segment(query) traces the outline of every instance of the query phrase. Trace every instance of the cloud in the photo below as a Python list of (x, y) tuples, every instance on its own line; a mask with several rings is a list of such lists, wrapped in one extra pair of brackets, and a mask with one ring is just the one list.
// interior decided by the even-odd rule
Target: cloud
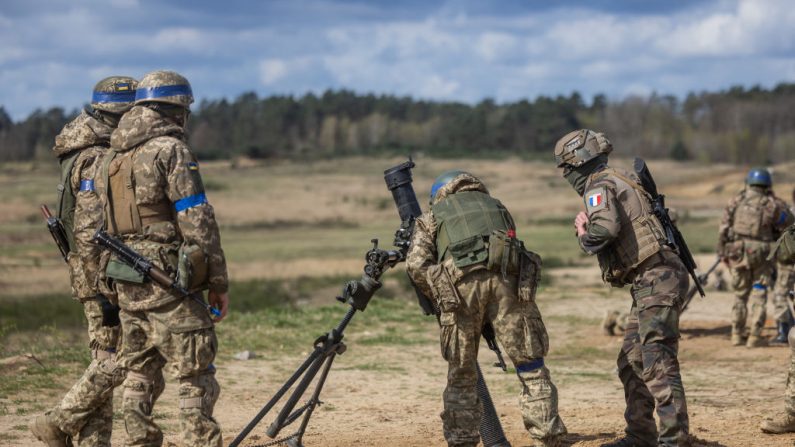
[(450, 0), (440, 5), (416, 0), (401, 1), (313, 0), (263, 2), (194, 0), (189, 6), (153, 0), (112, 0), (99, 9), (92, 0), (7, 0), (0, 7), (0, 103), (18, 120), (37, 108), (59, 105), (69, 108), (80, 106), (98, 78), (119, 72), (139, 76), (153, 69), (171, 68), (189, 77), (198, 97), (234, 97), (250, 89), (262, 94), (300, 94), (332, 88), (474, 102), (489, 96), (504, 102), (537, 95), (567, 95), (576, 89), (586, 97), (602, 92), (615, 99), (629, 93), (657, 92), (684, 95), (687, 91), (795, 80), (795, 11), (788, 0), (706, 0), (682, 2), (589, 1), (541, 2), (510, 0), (496, 4), (474, 0)]

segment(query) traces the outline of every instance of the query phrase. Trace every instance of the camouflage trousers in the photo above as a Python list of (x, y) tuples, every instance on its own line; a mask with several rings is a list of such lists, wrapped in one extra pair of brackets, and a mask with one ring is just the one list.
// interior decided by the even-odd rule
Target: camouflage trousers
[(213, 364), (217, 349), (217, 341), (212, 322), (205, 308), (190, 299), (183, 299), (152, 310), (136, 311), (122, 310), (120, 314), (122, 325), (122, 341), (118, 361), (128, 372), (124, 382), (123, 413), (128, 439), (126, 446), (159, 447), (163, 441), (162, 431), (154, 421), (153, 408), (159, 395), (157, 388), (158, 378), (167, 365), (170, 373), (179, 381), (179, 414), (182, 445), (190, 447), (222, 446), (221, 428), (213, 417), (213, 410), (221, 389), (214, 377), (215, 371)]
[[(627, 436), (639, 446), (670, 446), (687, 445), (689, 425), (685, 394), (678, 361), (679, 316), (683, 298), (687, 291), (689, 281), (686, 270), (678, 259), (670, 259), (663, 263), (639, 272), (633, 283), (631, 290), (633, 301), (622, 347), (617, 360), (619, 376), (624, 388), (626, 404), (625, 416)], [(655, 407), (659, 421), (659, 433), (653, 415)]]
[(463, 446), (476, 445), (480, 439), (479, 430), (482, 408), (476, 389), (477, 376), (476, 365), (482, 326), (486, 320), (492, 322), (498, 339), (516, 368), (522, 388), (519, 401), (525, 427), (532, 438), (540, 442), (553, 440), (566, 433), (566, 428), (558, 413), (558, 401), (557, 390), (543, 361), (548, 349), (547, 333), (535, 302), (520, 300), (517, 293), (517, 281), (515, 277), (503, 279), (501, 275), (485, 270), (479, 270), (471, 273), (460, 280), (455, 287), (458, 302), (451, 306), (450, 301), (444, 306), (440, 321), (441, 325), (440, 334), (442, 356), (448, 363), (447, 386), (443, 394), (444, 410), (441, 415), (446, 440), (450, 446)]
[[(768, 287), (769, 287), (772, 267), (770, 263), (765, 262), (758, 265), (731, 268), (732, 280), (732, 286), (735, 296), (735, 301), (732, 311), (732, 333), (744, 337), (748, 335), (759, 336), (765, 324)], [(750, 328), (746, 329), (746, 322), (748, 318), (748, 303), (750, 299), (751, 306)]]
[(795, 416), (795, 327), (791, 327), (788, 333), (788, 340), (791, 353), (790, 361), (785, 392), (785, 408), (788, 414)]
[(124, 379), (123, 370), (117, 366), (114, 358), (120, 330), (119, 326), (111, 327), (102, 326), (103, 319), (101, 306), (95, 299), (83, 302), (84, 311), (88, 324), (89, 345), (93, 359), (81, 377), (66, 394), (58, 405), (48, 412), (60, 429), (76, 440), (79, 446), (105, 447), (110, 446), (113, 412), (113, 391)]
[(788, 305), (789, 295), (795, 285), (795, 266), (788, 264), (784, 264), (778, 263), (776, 269), (777, 273), (774, 287), (773, 302), (774, 312), (773, 316), (777, 323), (790, 323), (792, 318)]

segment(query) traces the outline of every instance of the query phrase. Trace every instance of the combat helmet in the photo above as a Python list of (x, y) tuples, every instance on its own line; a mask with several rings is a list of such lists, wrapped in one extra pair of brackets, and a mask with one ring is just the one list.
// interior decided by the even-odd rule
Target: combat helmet
[(752, 168), (748, 173), (746, 179), (746, 185), (753, 186), (772, 187), (772, 177), (770, 173), (767, 169), (763, 168)]
[(194, 100), (190, 84), (186, 78), (176, 72), (163, 70), (158, 70), (146, 74), (139, 83), (135, 96), (135, 105), (148, 102), (152, 102), (170, 104), (182, 107), (188, 109), (190, 105)]
[(595, 158), (602, 154), (608, 155), (612, 150), (612, 145), (603, 133), (596, 132), (592, 130), (584, 129), (580, 129), (567, 134), (558, 141), (555, 146), (554, 153), (555, 159), (558, 167), (578, 167)]
[(91, 102), (91, 107), (95, 110), (116, 114), (122, 114), (131, 108), (135, 99), (136, 90), (138, 83), (135, 79), (127, 76), (110, 76), (99, 81), (94, 87)]
[(462, 174), (467, 174), (472, 175), (467, 172), (462, 170), (449, 170), (439, 175), (435, 180), (431, 188), (430, 193), (430, 199), (432, 202), (436, 194), (440, 189), (451, 181), (456, 177)]

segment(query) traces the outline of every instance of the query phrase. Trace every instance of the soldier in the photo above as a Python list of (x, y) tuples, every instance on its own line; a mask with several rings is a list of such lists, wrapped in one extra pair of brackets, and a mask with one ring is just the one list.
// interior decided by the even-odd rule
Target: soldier
[(511, 215), (501, 203), (490, 196), (484, 184), (477, 178), (463, 171), (449, 171), (438, 177), (431, 190), (431, 209), (417, 220), (407, 258), (407, 272), (421, 290), (436, 301), (441, 312), (441, 345), (443, 358), (448, 361), (448, 379), (444, 397), (444, 411), (441, 416), (448, 446), (475, 447), (480, 440), (479, 425), (482, 410), (476, 390), (476, 363), (481, 330), (485, 322), (491, 322), (499, 339), (516, 368), (519, 379), (523, 386), (520, 402), (525, 426), (534, 441), (534, 446), (559, 446), (566, 429), (557, 411), (557, 391), (544, 364), (544, 358), (548, 350), (548, 337), (538, 308), (534, 300), (540, 268), (540, 257), (526, 250), (515, 237), (515, 226)]
[[(767, 289), (770, 284), (773, 267), (772, 262), (767, 259), (771, 248), (771, 243), (776, 240), (784, 229), (795, 221), (785, 202), (776, 197), (771, 189), (772, 183), (771, 175), (766, 169), (754, 168), (749, 171), (746, 180), (747, 187), (730, 200), (725, 210), (719, 229), (718, 254), (731, 271), (733, 288), (736, 299), (733, 307), (731, 343), (735, 346), (746, 344), (748, 348), (767, 346), (767, 341), (761, 334), (766, 318)], [(782, 275), (780, 290), (795, 279), (785, 270)], [(751, 301), (751, 330), (746, 329), (749, 296)], [(788, 290), (780, 292), (786, 294)]]
[[(71, 445), (72, 440), (76, 440), (79, 446), (110, 446), (113, 410), (112, 398), (113, 390), (125, 377), (116, 363), (115, 356), (120, 327), (117, 307), (111, 304), (106, 295), (98, 290), (98, 248), (90, 243), (94, 229), (101, 218), (101, 210), (94, 186), (94, 177), (98, 158), (109, 148), (111, 132), (117, 127), (121, 115), (132, 107), (137, 81), (126, 76), (112, 76), (99, 81), (94, 88), (91, 105), (66, 126), (57, 137), (53, 153), (60, 160), (61, 174), (57, 212), (66, 232), (70, 251), (68, 259), (73, 297), (82, 304), (88, 324), (89, 345), (92, 361), (81, 378), (70, 390), (57, 406), (35, 420), (31, 430), (35, 436), (49, 446), (57, 447)], [(164, 387), (160, 379), (159, 390)]]
[[(123, 116), (111, 137), (111, 150), (101, 159), (97, 181), (97, 190), (103, 200), (105, 228), (129, 246), (152, 260), (200, 298), (202, 290), (209, 288), (208, 301), (222, 311), (218, 321), (226, 315), (229, 298), (226, 263), (213, 210), (206, 198), (197, 161), (186, 143), (185, 127), (193, 97), (190, 85), (183, 76), (171, 71), (154, 71), (144, 76), (139, 83), (133, 108)], [(112, 259), (106, 265), (106, 276), (114, 281), (121, 309), (122, 339), (118, 362), (129, 371), (124, 381), (123, 414), (129, 446), (160, 446), (164, 437), (152, 415), (156, 397), (156, 380), (166, 363), (179, 383), (179, 406), (181, 439), (185, 446), (222, 446), (221, 428), (213, 417), (213, 410), (220, 391), (213, 363), (218, 348), (213, 321), (205, 308), (194, 300), (175, 295), (142, 277), (130, 267)]]
[[(680, 259), (665, 243), (664, 229), (651, 209), (650, 197), (635, 174), (607, 166), (608, 156), (613, 146), (602, 133), (584, 129), (567, 134), (557, 142), (554, 150), (557, 166), (563, 169), (563, 175), (585, 201), (586, 212), (579, 212), (574, 223), (580, 247), (587, 253), (598, 257), (604, 281), (615, 287), (631, 286), (632, 303), (621, 350), (617, 362), (619, 376), (624, 388), (626, 404), (625, 419), (627, 424), (625, 437), (603, 446), (617, 447), (644, 446), (689, 446), (688, 421), (685, 394), (678, 363), (679, 317), (689, 282), (687, 271)], [(659, 435), (653, 416), (655, 405), (660, 422)]]
[[(774, 287), (774, 295), (773, 299), (774, 311), (774, 315), (777, 325), (777, 335), (770, 343), (779, 346), (788, 346), (788, 331), (793, 325), (793, 316), (789, 307), (790, 294), (795, 286), (795, 265), (776, 260), (776, 281)], [(788, 212), (795, 217), (795, 212), (791, 206)], [(793, 204), (795, 204), (795, 189), (792, 193), (793, 199)]]

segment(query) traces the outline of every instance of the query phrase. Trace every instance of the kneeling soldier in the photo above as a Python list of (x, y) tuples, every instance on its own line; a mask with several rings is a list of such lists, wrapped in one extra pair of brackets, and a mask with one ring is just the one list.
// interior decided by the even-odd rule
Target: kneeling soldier
[(557, 391), (544, 364), (544, 358), (548, 350), (548, 336), (534, 299), (540, 270), (540, 257), (524, 249), (522, 242), (516, 239), (514, 222), (508, 210), (497, 200), (490, 196), (484, 184), (471, 174), (460, 171), (450, 171), (438, 177), (431, 190), (431, 209), (417, 220), (407, 258), (407, 270), (412, 279), (425, 294), (435, 300), (440, 310), (442, 355), (449, 365), (442, 417), (445, 437), (449, 446), (476, 446), (480, 440), (479, 427), (482, 409), (476, 390), (476, 364), (481, 331), (485, 322), (492, 322), (498, 338), (515, 366), (523, 387), (520, 402), (525, 426), (534, 440), (534, 446), (559, 446), (566, 429), (557, 411), (558, 400)]

